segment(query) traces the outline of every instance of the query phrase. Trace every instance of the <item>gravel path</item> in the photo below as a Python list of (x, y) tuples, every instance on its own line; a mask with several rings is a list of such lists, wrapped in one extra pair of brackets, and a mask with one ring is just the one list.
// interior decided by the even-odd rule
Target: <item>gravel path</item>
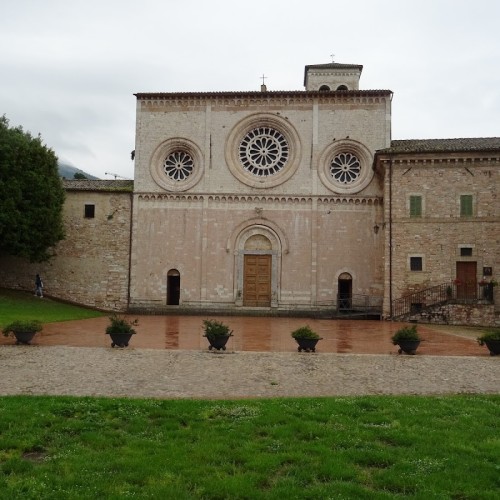
[(151, 349), (126, 349), (31, 346), (2, 346), (0, 350), (0, 395), (74, 395), (81, 396), (230, 399), (237, 398), (396, 394), (500, 393), (500, 359), (495, 357), (379, 355), (357, 354), (243, 352), (175, 351)]

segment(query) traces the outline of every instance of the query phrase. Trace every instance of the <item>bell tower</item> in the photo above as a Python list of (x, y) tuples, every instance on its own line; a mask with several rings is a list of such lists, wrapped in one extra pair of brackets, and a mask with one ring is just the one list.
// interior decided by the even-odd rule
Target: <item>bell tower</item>
[(363, 67), (362, 65), (331, 63), (326, 64), (310, 65), (305, 66), (304, 83), (305, 91), (326, 91), (349, 90), (359, 90), (359, 81)]

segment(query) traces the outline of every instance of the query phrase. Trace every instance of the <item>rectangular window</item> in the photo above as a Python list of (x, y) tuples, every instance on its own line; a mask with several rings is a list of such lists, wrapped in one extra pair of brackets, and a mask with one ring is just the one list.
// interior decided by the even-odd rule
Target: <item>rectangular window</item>
[(460, 198), (460, 215), (461, 217), (465, 217), (472, 216), (473, 214), (473, 196), (471, 195), (461, 195)]
[(93, 204), (85, 204), (84, 217), (87, 218), (94, 218), (95, 216), (95, 205)]
[(410, 257), (410, 270), (413, 271), (422, 271), (423, 268), (422, 263), (422, 257)]
[(460, 256), (465, 257), (469, 257), (473, 255), (473, 251), (472, 247), (461, 247), (460, 250)]
[(422, 215), (422, 197), (419, 195), (411, 195), (410, 198), (410, 217), (421, 217)]

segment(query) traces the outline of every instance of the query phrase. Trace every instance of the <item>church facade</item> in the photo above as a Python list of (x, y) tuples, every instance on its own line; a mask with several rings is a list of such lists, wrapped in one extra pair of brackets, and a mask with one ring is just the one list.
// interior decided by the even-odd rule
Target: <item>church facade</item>
[(305, 91), (249, 92), (137, 94), (137, 124), (131, 258), (130, 302), (131, 308), (150, 308), (178, 304), (185, 307), (299, 309), (332, 309), (339, 293), (348, 300), (363, 296), (374, 304), (382, 305), (384, 280), (383, 180), (373, 169), (375, 151), (389, 147), (391, 134), (391, 92), (387, 90), (359, 91), (360, 65), (326, 64), (305, 67)]
[[(500, 138), (391, 141), (391, 90), (359, 90), (362, 66), (335, 63), (305, 66), (303, 91), (268, 91), (265, 86), (253, 92), (138, 93), (134, 181), (65, 181), (67, 239), (56, 248), (57, 255), (50, 263), (36, 266), (3, 257), (0, 262), (0, 277), (7, 286), (29, 288), (34, 272), (41, 272), (54, 296), (106, 309), (142, 312), (209, 311), (236, 314), (287, 314), (302, 313), (327, 316), (344, 311), (362, 311), (397, 318), (398, 301), (403, 300), (408, 314), (438, 302), (443, 322), (453, 322), (452, 314), (461, 322), (499, 324), (497, 279), (500, 266), (500, 206), (498, 195), (500, 168)], [(475, 308), (443, 311), (442, 304), (450, 298)], [(86, 212), (94, 205), (93, 217)]]

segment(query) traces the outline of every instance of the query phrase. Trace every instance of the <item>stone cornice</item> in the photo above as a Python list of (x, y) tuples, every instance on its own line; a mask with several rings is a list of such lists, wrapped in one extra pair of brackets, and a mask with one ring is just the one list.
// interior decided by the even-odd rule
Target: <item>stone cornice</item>
[(425, 154), (427, 155), (417, 154), (412, 154), (398, 155), (391, 157), (383, 155), (377, 157), (377, 162), (384, 166), (388, 166), (392, 162), (393, 167), (401, 166), (405, 167), (410, 166), (456, 167), (461, 167), (473, 164), (477, 164), (477, 166), (486, 166), (484, 167), (500, 166), (500, 156), (497, 154), (492, 155), (487, 153), (475, 152), (462, 153), (464, 154), (451, 153), (437, 155)]
[(178, 193), (162, 193), (136, 192), (135, 195), (140, 201), (179, 201), (186, 202), (206, 200), (210, 202), (227, 203), (260, 203), (269, 204), (276, 203), (280, 204), (309, 205), (316, 201), (318, 205), (346, 204), (355, 205), (381, 205), (383, 202), (383, 198), (379, 196), (346, 196), (338, 195), (328, 196), (270, 195), (216, 194), (210, 194), (202, 193), (198, 194)]
[(223, 106), (262, 106), (266, 107), (273, 106), (289, 106), (297, 104), (307, 104), (311, 105), (315, 102), (322, 104), (343, 104), (347, 103), (372, 104), (380, 104), (391, 98), (392, 92), (388, 90), (357, 91), (334, 91), (330, 92), (308, 91), (253, 92), (189, 93), (144, 93), (135, 94), (137, 99), (146, 110), (162, 107), (203, 107), (210, 105), (214, 107)]

